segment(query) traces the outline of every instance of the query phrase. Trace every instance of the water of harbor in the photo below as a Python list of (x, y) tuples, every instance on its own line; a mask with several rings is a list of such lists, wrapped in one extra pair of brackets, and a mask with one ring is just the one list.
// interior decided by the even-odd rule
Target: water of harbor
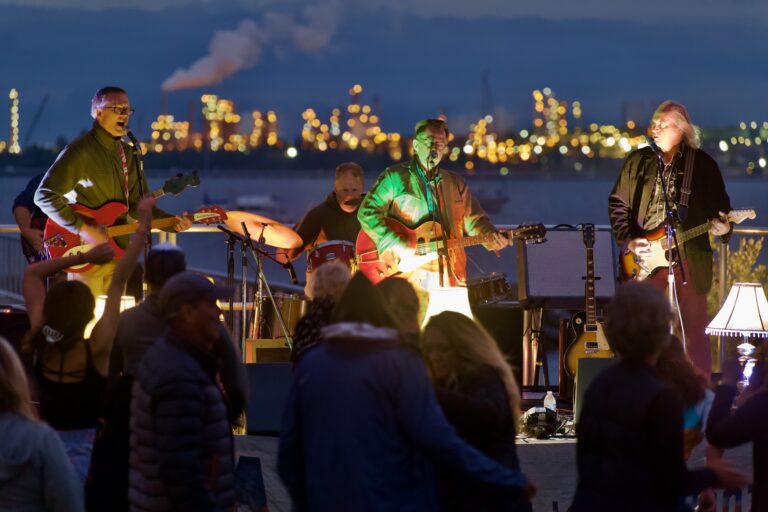
[[(595, 175), (563, 174), (490, 175), (466, 177), (471, 190), (486, 201), (491, 219), (496, 224), (516, 225), (524, 223), (543, 223), (549, 225), (590, 223), (607, 226), (607, 197), (613, 185), (615, 174), (609, 171)], [(322, 201), (332, 188), (333, 170), (311, 171), (208, 171), (200, 174), (201, 182), (198, 187), (188, 189), (177, 196), (167, 196), (160, 199), (157, 205), (168, 212), (195, 211), (206, 204), (219, 204), (225, 209), (253, 207), (263, 215), (277, 219), (291, 226), (299, 220), (305, 211)], [(222, 273), (226, 271), (226, 251), (225, 236), (221, 233), (179, 235), (178, 243), (184, 247), (191, 267)], [(756, 208), (759, 217), (742, 225), (768, 226), (762, 216), (768, 215), (768, 178), (726, 177), (726, 186), (734, 208)], [(515, 282), (516, 263), (514, 250), (503, 250), (500, 259), (478, 247), (470, 250), (469, 277), (496, 271), (506, 272)], [(13, 199), (35, 171), (17, 171), (0, 174), (0, 203), (7, 205), (0, 210), (0, 224), (14, 223), (11, 208)], [(148, 170), (149, 187), (154, 190), (174, 175), (173, 171)], [(287, 272), (268, 260), (263, 269), (271, 280), (288, 281)], [(378, 172), (367, 171), (365, 187), (372, 185)], [(295, 263), (300, 277), (304, 270), (303, 257)], [(584, 253), (571, 255), (581, 259)]]

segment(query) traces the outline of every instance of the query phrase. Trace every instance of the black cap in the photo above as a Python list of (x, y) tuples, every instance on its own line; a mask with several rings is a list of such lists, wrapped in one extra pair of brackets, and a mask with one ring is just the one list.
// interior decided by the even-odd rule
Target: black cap
[(178, 312), (182, 305), (204, 300), (220, 300), (228, 298), (235, 292), (233, 287), (215, 285), (202, 275), (189, 271), (184, 271), (173, 276), (167, 280), (159, 294), (159, 300), (163, 313), (167, 317), (172, 316)]

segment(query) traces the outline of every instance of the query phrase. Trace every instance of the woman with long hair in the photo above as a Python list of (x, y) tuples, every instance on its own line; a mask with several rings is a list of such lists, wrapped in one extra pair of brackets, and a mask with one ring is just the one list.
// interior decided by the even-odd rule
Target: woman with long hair
[(139, 226), (124, 254), (116, 266), (109, 285), (103, 313), (87, 339), (84, 331), (94, 316), (95, 300), (89, 288), (79, 281), (68, 281), (54, 284), (46, 294), (45, 277), (70, 267), (86, 263), (101, 264), (109, 262), (113, 256), (113, 250), (106, 244), (95, 246), (87, 252), (44, 261), (28, 266), (24, 274), (23, 290), (31, 327), (22, 341), (23, 350), (31, 356), (41, 417), (60, 433), (68, 454), (81, 479), (85, 479), (90, 461), (93, 439), (107, 382), (110, 354), (119, 318), (121, 296), (149, 234), (154, 198), (144, 198), (138, 206)]
[(28, 382), (21, 361), (11, 345), (4, 339), (0, 337), (0, 437), (3, 441), (0, 445), (0, 510), (11, 510), (28, 512), (37, 511), (78, 511), (83, 509), (82, 490), (58, 436), (50, 427), (39, 421), (36, 409), (31, 401)]
[[(520, 410), (520, 393), (511, 368), (491, 335), (479, 324), (462, 314), (447, 311), (431, 318), (423, 332), (422, 349), (431, 369), (438, 399), (445, 415), (463, 439), (487, 455), (510, 468), (520, 470), (515, 441)], [(440, 500), (443, 510), (507, 511), (530, 510), (530, 503), (509, 502), (486, 487), (451, 472), (438, 471)]]

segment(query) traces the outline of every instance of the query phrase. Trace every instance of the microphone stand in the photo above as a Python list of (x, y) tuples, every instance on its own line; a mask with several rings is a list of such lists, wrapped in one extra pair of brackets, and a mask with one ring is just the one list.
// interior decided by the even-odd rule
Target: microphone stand
[[(261, 313), (263, 291), (266, 290), (269, 299), (275, 311), (287, 345), (289, 349), (293, 350), (293, 341), (284, 322), (281, 312), (277, 306), (267, 280), (263, 271), (263, 257), (264, 255), (276, 262), (267, 252), (262, 249), (255, 246), (249, 233), (245, 222), (241, 222), (245, 237), (245, 242), (244, 247), (250, 248), (252, 255), (257, 264), (258, 280), (255, 312), (256, 332), (257, 339), (261, 339), (262, 333), (261, 329), (263, 317)], [(267, 225), (263, 224), (257, 244), (265, 244), (264, 231)]]
[[(675, 298), (675, 287), (674, 266), (676, 261), (680, 270), (682, 284), (687, 283), (679, 249), (677, 243), (677, 231), (675, 225), (675, 215), (671, 208), (667, 191), (667, 187), (672, 177), (673, 170), (670, 166), (670, 174), (665, 181), (664, 170), (664, 163), (661, 152), (656, 153), (658, 163), (659, 173), (662, 189), (663, 197), (667, 219), (665, 229), (667, 242), (668, 256), (668, 266), (667, 287), (668, 299), (673, 311), (679, 311)], [(670, 326), (670, 334), (674, 333), (674, 319)], [(683, 331), (683, 342), (685, 350), (685, 336)], [(677, 249), (675, 254), (673, 251), (673, 247)]]
[[(219, 225), (216, 227), (228, 235), (225, 242), (227, 245), (227, 286), (234, 287), (234, 246), (238, 241), (243, 242), (243, 238), (238, 234), (233, 232), (224, 226)], [(228, 300), (229, 308), (227, 318), (227, 324), (230, 332), (234, 332), (234, 322), (233, 299), (231, 295)], [(245, 300), (245, 294), (243, 294), (243, 300)], [(245, 315), (245, 309), (241, 312)], [(243, 269), (245, 275), (245, 266)]]

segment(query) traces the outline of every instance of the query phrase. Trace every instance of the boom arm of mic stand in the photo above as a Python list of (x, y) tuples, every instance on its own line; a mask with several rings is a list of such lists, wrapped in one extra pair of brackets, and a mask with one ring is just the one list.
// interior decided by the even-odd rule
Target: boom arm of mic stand
[[(245, 222), (241, 223), (247, 239), (246, 245), (251, 249), (252, 255), (257, 264), (258, 277), (259, 281), (259, 289), (263, 283), (270, 301), (275, 311), (289, 349), (293, 350), (293, 341), (285, 325), (281, 312), (277, 306), (267, 280), (263, 271), (263, 263), (262, 258), (265, 254), (271, 258), (267, 252), (262, 249), (255, 247), (247, 229)], [(257, 307), (261, 308), (261, 294), (259, 293)], [(261, 323), (261, 315), (259, 314), (258, 319)]]

